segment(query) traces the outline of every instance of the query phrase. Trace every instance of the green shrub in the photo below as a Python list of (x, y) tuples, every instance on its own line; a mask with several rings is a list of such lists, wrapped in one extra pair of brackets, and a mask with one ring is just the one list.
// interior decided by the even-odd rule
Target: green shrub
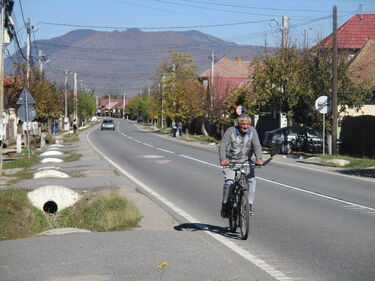
[(29, 237), (49, 228), (50, 226), (42, 211), (33, 206), (28, 199), (26, 190), (18, 189), (8, 189), (0, 191), (0, 240)]
[(58, 222), (57, 226), (62, 227), (71, 227), (87, 229), (93, 231), (109, 231), (126, 230), (137, 226), (139, 221), (141, 218), (138, 211), (130, 201), (119, 195), (118, 191), (110, 191), (112, 192), (93, 195), (92, 197), (82, 199), (73, 206), (63, 210), (58, 215)]

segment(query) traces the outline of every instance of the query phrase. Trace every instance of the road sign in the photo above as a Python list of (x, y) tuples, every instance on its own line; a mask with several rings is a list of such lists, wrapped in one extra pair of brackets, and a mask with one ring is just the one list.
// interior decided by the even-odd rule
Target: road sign
[(246, 113), (247, 112), (247, 108), (246, 107), (242, 105), (237, 105), (239, 106), (236, 106), (235, 110), (235, 114), (238, 116), (242, 114), (242, 113)]
[(326, 114), (332, 110), (332, 103), (329, 97), (327, 96), (320, 96), (315, 102), (315, 107), (322, 115), (323, 113), (323, 127), (322, 131), (323, 133), (323, 156), (325, 153), (325, 114)]
[(22, 105), (26, 104), (26, 100), (28, 104), (35, 104), (36, 102), (34, 98), (32, 96), (28, 89), (25, 87), (22, 91), (16, 103), (18, 105)]
[(36, 112), (35, 108), (31, 105), (28, 105), (27, 108), (27, 112), (28, 114), (26, 116), (26, 105), (21, 105), (17, 110), (17, 116), (22, 120), (20, 121), (26, 122), (30, 122), (34, 120), (36, 116)]
[(322, 114), (326, 114), (332, 110), (332, 104), (330, 98), (327, 96), (320, 96), (315, 102), (315, 108)]

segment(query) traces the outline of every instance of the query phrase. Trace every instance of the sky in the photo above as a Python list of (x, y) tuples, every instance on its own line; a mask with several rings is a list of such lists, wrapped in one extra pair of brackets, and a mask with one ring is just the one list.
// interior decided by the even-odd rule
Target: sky
[[(332, 9), (335, 4), (338, 10), (338, 22), (339, 26), (344, 23), (356, 13), (375, 13), (375, 0), (265, 0), (261, 1), (247, 0), (94, 0), (15, 0), (14, 11), (16, 27), (22, 48), (26, 41), (26, 34), (23, 20), (29, 17), (35, 29), (32, 40), (37, 39), (48, 39), (60, 36), (72, 30), (79, 29), (92, 29), (104, 31), (121, 30), (128, 28), (140, 28), (146, 32), (162, 30), (173, 30), (178, 31), (195, 29), (227, 41), (243, 45), (253, 45), (264, 46), (265, 42), (270, 46), (279, 46), (281, 21), (283, 15), (287, 15), (289, 19), (290, 41), (302, 46), (305, 37), (310, 46), (328, 35), (332, 32)], [(9, 49), (11, 53), (14, 46), (10, 45)]]

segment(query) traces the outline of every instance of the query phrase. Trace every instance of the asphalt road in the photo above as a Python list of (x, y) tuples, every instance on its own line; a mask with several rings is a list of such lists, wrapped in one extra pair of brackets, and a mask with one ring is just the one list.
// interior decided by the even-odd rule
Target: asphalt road
[(130, 121), (120, 120), (115, 131), (105, 131), (95, 130), (89, 134), (89, 140), (95, 147), (116, 165), (120, 172), (124, 171), (136, 179), (146, 188), (145, 192), (153, 192), (157, 201), (173, 214), (181, 223), (180, 227), (200, 231), (205, 229), (208, 235), (215, 237), (215, 242), (236, 252), (247, 262), (255, 265), (277, 280), (350, 280), (375, 280), (375, 182), (364, 179), (331, 174), (275, 163), (256, 171), (257, 179), (257, 188), (255, 204), (255, 215), (251, 220), (250, 235), (248, 241), (241, 241), (238, 236), (227, 234), (227, 221), (219, 217), (221, 202), (223, 177), (218, 162), (218, 153), (216, 149), (206, 149), (199, 146), (191, 146), (177, 140), (159, 136), (139, 129)]

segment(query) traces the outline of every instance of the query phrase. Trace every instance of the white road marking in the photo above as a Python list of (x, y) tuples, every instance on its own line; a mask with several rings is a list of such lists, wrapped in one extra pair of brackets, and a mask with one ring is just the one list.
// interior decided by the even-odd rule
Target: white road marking
[(180, 156), (184, 158), (185, 158), (195, 161), (208, 165), (219, 168), (221, 168), (221, 166), (217, 165), (204, 161), (191, 157), (185, 155), (179, 154), (178, 155)]
[(164, 149), (158, 147), (154, 147), (157, 149), (171, 154), (174, 154), (175, 152)]
[(153, 196), (177, 213), (186, 220), (202, 230), (209, 235), (241, 256), (247, 260), (260, 268), (265, 272), (277, 280), (282, 281), (288, 281), (293, 280), (280, 271), (274, 268), (261, 259), (260, 259), (246, 250), (237, 245), (233, 242), (219, 234), (208, 231), (202, 226), (203, 223), (180, 208), (153, 190), (153, 189), (125, 170), (110, 159), (103, 153), (95, 147), (89, 138), (91, 131), (87, 135), (87, 140), (90, 145), (94, 149), (105, 159), (110, 163), (117, 169), (126, 176), (142, 188), (151, 195)]
[(298, 165), (290, 164), (292, 163), (287, 163), (275, 160), (272, 160), (272, 162), (284, 165), (286, 165), (298, 168), (306, 169), (316, 171), (318, 172), (332, 174), (338, 176), (347, 177), (358, 180), (366, 181), (370, 182), (375, 183), (375, 180), (367, 178), (355, 176), (343, 174), (338, 174), (335, 172), (322, 170), (311, 168), (313, 167), (306, 167)]
[(154, 146), (146, 143), (141, 143), (149, 147), (154, 148)]
[[(375, 213), (375, 209), (373, 208), (358, 204), (343, 200), (333, 197), (325, 195), (304, 189), (288, 185), (274, 181), (259, 177), (255, 177), (258, 179), (278, 185), (297, 191), (302, 192), (319, 197), (329, 200), (341, 203), (351, 207), (355, 207), (355, 209), (367, 210)], [(219, 168), (221, 168), (221, 166), (217, 165), (198, 159), (188, 156), (181, 154), (177, 154), (178, 156), (192, 160), (203, 164)], [(338, 174), (332, 172), (326, 171), (322, 171), (315, 169), (304, 167), (301, 168), (310, 169), (316, 171), (329, 173), (332, 174), (336, 175)], [(176, 153), (171, 151), (156, 147), (155, 146), (156, 149), (170, 153)], [(283, 163), (276, 161), (273, 162), (289, 165), (295, 167), (301, 167), (287, 163)], [(355, 178), (355, 177), (347, 175), (338, 175), (341, 176), (346, 176), (351, 178)], [(362, 179), (368, 181), (373, 182), (373, 180)], [(121, 132), (119, 132), (125, 136), (127, 136)]]
[(162, 158), (165, 156), (157, 155), (140, 155), (140, 158), (153, 159)]
[(285, 187), (289, 189), (295, 190), (301, 192), (303, 192), (309, 194), (326, 199), (345, 204), (356, 209), (375, 211), (375, 209), (373, 208), (358, 204), (343, 200), (329, 196), (322, 194), (314, 192), (300, 188), (281, 183), (263, 178), (259, 177), (255, 177), (258, 179), (271, 183)]

